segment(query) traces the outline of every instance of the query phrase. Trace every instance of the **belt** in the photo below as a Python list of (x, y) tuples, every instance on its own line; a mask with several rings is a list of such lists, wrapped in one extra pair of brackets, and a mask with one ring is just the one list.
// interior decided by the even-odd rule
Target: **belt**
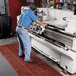
[(17, 27), (22, 28), (28, 30), (28, 29), (22, 26), (19, 26)]

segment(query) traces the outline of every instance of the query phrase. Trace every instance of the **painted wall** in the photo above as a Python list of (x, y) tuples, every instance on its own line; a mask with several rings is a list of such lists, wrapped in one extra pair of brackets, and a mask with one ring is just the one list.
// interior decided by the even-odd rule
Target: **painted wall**
[(17, 15), (19, 14), (21, 6), (22, 6), (22, 3), (18, 0), (9, 0), (9, 13), (12, 19), (12, 25), (11, 30), (14, 34), (17, 23)]

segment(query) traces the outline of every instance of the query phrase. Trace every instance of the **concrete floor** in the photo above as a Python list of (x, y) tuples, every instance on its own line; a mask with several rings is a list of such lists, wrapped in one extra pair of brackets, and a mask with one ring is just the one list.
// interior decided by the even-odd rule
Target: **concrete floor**
[[(70, 74), (66, 72), (64, 73), (62, 68), (57, 64), (53, 61), (41, 54), (39, 52), (32, 48), (32, 52), (41, 59), (52, 67), (64, 76), (76, 76), (76, 74), (70, 75)], [(18, 42), (17, 40), (17, 36), (15, 35), (9, 38), (1, 39), (0, 40), (0, 46), (3, 45), (10, 44)]]

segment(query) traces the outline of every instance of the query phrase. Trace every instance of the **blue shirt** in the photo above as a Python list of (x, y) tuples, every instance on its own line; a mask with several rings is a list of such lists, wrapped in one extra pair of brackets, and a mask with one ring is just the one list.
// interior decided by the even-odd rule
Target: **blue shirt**
[(34, 21), (34, 22), (38, 20), (38, 19), (32, 10), (29, 8), (29, 9), (25, 11), (21, 19), (20, 21), (19, 19), (18, 25), (24, 26), (25, 28), (29, 29), (30, 27), (31, 22)]

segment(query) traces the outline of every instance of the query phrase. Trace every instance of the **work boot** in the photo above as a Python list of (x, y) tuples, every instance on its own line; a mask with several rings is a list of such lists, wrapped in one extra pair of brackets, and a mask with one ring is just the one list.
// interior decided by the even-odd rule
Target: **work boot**
[(24, 55), (23, 53), (22, 55), (18, 55), (19, 57), (23, 57)]
[(31, 60), (26, 60), (25, 63), (31, 63), (35, 60), (32, 58), (29, 59)]

